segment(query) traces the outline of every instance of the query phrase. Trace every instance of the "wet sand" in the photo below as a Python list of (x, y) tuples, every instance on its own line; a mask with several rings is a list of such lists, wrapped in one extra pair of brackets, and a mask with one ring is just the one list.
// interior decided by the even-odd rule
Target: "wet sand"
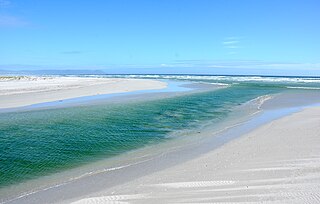
[(130, 182), (84, 197), (66, 201), (77, 203), (106, 203), (110, 202), (129, 203), (218, 203), (222, 202), (285, 203), (320, 203), (320, 197), (320, 134), (320, 107), (312, 107), (266, 124), (247, 134), (199, 157), (155, 173), (142, 177)]

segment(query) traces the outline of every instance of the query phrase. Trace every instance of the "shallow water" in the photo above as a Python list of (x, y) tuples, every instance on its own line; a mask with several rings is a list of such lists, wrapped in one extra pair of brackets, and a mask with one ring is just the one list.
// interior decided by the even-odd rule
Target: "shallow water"
[[(207, 122), (218, 123), (227, 120), (228, 116), (236, 107), (260, 96), (286, 91), (286, 87), (292, 84), (283, 84), (255, 82), (236, 83), (228, 81), (231, 86), (221, 89), (166, 98), (136, 103), (104, 103), (97, 105), (78, 106), (74, 107), (14, 112), (0, 114), (0, 187), (6, 186), (79, 166), (102, 159), (109, 158), (131, 150), (170, 140), (175, 133), (182, 130), (196, 128)], [(199, 81), (207, 83), (216, 83), (211, 79)], [(178, 137), (184, 137), (181, 133)]]

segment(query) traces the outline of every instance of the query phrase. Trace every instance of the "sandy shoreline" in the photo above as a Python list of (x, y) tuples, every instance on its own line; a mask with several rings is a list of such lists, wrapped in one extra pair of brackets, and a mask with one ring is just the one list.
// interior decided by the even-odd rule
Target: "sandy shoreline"
[[(225, 138), (225, 142), (199, 145), (198, 149), (205, 148), (209, 150), (198, 150), (192, 147), (186, 148), (179, 153), (164, 152), (160, 157), (147, 162), (117, 170), (89, 176), (64, 184), (33, 191), (9, 201), (8, 203), (146, 203), (223, 203), (227, 202), (258, 203), (320, 203), (320, 197), (320, 134), (320, 107), (310, 107), (296, 113), (282, 117), (287, 114), (286, 108), (298, 108), (319, 101), (318, 96), (311, 92), (306, 95), (293, 93), (293, 95), (283, 94), (263, 104), (262, 110), (267, 114), (269, 119), (264, 122), (259, 121), (259, 117), (254, 117), (252, 121), (256, 125), (247, 131), (239, 131), (235, 128), (231, 128), (236, 135), (235, 140)], [(7, 98), (23, 103), (27, 102), (33, 104), (46, 94), (52, 102), (54, 97), (70, 97), (88, 96), (80, 94), (100, 94), (115, 93), (145, 89), (159, 89), (168, 86), (164, 82), (152, 80), (128, 79), (108, 79), (66, 77), (57, 79), (53, 78), (39, 79), (34, 82), (22, 79), (19, 83), (13, 81), (1, 82), (0, 89), (0, 99)], [(12, 86), (3, 86), (4, 83), (11, 83)], [(202, 131), (209, 136), (214, 133)], [(133, 155), (129, 157), (132, 161)], [(12, 104), (8, 102), (7, 106)]]
[(102, 78), (65, 77), (23, 77), (22, 78), (4, 79), (0, 80), (0, 109), (5, 108), (12, 108), (47, 102), (63, 100), (73, 98), (103, 94), (121, 93), (142, 90), (149, 90), (166, 88), (166, 83), (161, 81), (145, 79)]
[(77, 203), (105, 203), (109, 202), (132, 203), (209, 203), (232, 202), (248, 202), (259, 203), (263, 202), (278, 203), (320, 203), (320, 175), (319, 171), (320, 165), (320, 107), (313, 107), (271, 122), (245, 135), (238, 139), (228, 143), (219, 148), (197, 158), (178, 165), (137, 179), (131, 182), (108, 189), (85, 197), (66, 201)]

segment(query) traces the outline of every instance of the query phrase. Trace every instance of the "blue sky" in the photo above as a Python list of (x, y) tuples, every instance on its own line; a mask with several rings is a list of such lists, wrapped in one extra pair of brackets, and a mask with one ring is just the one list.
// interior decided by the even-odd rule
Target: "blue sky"
[(0, 0), (0, 69), (14, 70), (29, 69), (101, 69), (116, 73), (130, 73), (134, 72), (149, 73), (210, 73), (259, 74), (320, 75), (320, 1), (316, 0), (180, 0), (160, 0), (156, 1), (144, 0), (94, 0), (90, 1), (70, 0), (57, 0), (53, 1), (45, 0)]

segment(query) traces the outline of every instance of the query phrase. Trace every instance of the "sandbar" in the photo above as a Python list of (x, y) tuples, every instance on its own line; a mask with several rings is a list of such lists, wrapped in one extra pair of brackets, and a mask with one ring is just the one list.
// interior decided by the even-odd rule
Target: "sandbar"
[(154, 90), (166, 88), (167, 84), (161, 81), (148, 79), (136, 79), (114, 78), (100, 78), (78, 77), (0, 77), (0, 109), (7, 108), (13, 108), (48, 102), (57, 101), (74, 98), (87, 96), (91, 96), (103, 94), (108, 94), (129, 92), (141, 90)]

